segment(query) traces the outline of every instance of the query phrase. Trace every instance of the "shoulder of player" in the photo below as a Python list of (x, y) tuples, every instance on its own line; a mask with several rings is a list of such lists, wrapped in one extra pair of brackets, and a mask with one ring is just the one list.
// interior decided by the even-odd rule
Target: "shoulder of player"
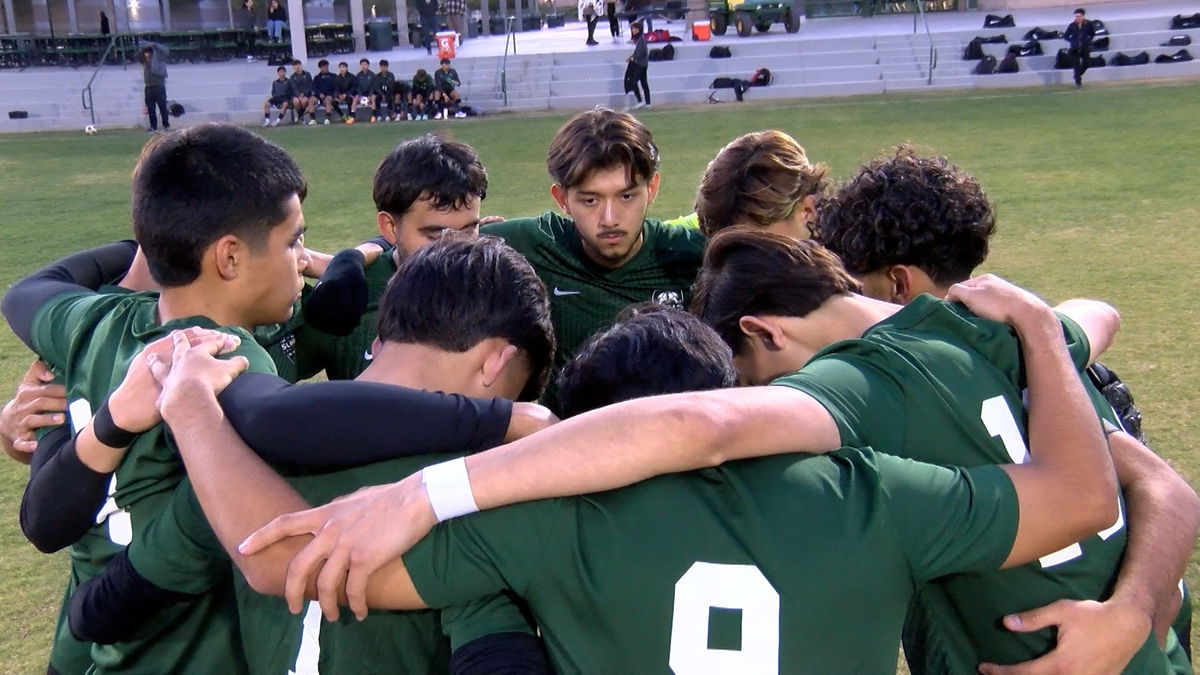
[(644, 228), (648, 242), (652, 243), (656, 251), (663, 252), (673, 252), (686, 256), (693, 256), (698, 259), (702, 258), (707, 239), (697, 228), (670, 224), (656, 219), (645, 219)]
[(562, 215), (548, 210), (540, 216), (515, 218), (487, 225), (480, 229), (481, 233), (502, 238), (512, 247), (523, 253), (537, 246), (557, 246), (572, 237), (576, 237), (573, 221)]

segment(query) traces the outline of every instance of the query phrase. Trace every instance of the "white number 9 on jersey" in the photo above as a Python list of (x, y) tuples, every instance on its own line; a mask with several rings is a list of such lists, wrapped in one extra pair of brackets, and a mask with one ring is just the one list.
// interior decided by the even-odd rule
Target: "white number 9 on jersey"
[[(758, 568), (752, 565), (697, 562), (676, 582), (672, 623), (669, 666), (676, 675), (693, 675), (711, 673), (739, 673), (759, 675), (776, 675), (779, 671), (779, 638), (780, 602), (778, 593)], [(711, 608), (741, 610), (741, 650), (715, 649), (709, 648), (709, 621)]]

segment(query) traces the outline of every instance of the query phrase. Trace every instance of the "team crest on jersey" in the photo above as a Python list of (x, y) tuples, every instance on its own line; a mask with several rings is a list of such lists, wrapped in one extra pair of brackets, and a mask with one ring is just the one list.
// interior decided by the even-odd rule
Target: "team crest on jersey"
[(281, 347), (285, 356), (287, 357), (290, 362), (295, 363), (296, 341), (294, 334), (288, 333), (281, 342)]
[(664, 290), (654, 292), (651, 299), (655, 303), (677, 309), (684, 309), (683, 292), (678, 290)]

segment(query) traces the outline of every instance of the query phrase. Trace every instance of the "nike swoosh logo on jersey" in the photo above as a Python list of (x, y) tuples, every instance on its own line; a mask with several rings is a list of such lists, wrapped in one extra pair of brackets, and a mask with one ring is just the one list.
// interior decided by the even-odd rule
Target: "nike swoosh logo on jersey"
[(370, 349), (369, 349), (364, 352), (363, 356), (364, 360), (370, 361), (373, 360), (373, 355)]
[(582, 291), (567, 291), (561, 290), (556, 286), (553, 290), (553, 294), (556, 296), (566, 296), (580, 294)]

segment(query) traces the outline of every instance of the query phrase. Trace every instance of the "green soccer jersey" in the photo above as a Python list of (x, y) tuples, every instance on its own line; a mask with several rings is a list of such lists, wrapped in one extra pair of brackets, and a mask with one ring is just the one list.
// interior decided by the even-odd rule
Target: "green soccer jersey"
[(306, 361), (307, 354), (298, 350), (296, 335), (303, 325), (303, 303), (313, 288), (307, 284), (303, 287), (301, 298), (294, 304), (292, 317), (287, 322), (254, 327), (253, 337), (267, 353), (275, 365), (277, 375), (291, 384), (310, 377), (321, 369)]
[[(371, 611), (363, 623), (345, 613), (337, 622), (324, 621), (315, 602), (309, 603), (303, 616), (291, 615), (283, 598), (259, 595), (249, 588), (241, 574), (233, 570), (242, 639), (250, 672), (268, 675), (292, 673), (432, 673), (448, 671), (450, 650), (485, 634), (533, 631), (514, 603), (499, 596), (442, 612), (429, 611), (411, 612)], [(158, 586), (179, 592), (200, 593), (230, 576), (233, 567), (208, 523), (188, 481), (180, 484), (160, 518), (128, 549), (131, 562), (141, 575)], [(365, 486), (397, 481), (429, 464), (447, 459), (442, 457), (408, 457), (332, 473), (288, 476), (288, 482), (312, 504), (321, 504)]]
[[(595, 333), (611, 326), (619, 313), (630, 304), (654, 302), (686, 309), (703, 256), (704, 238), (696, 229), (669, 226), (657, 220), (645, 219), (642, 247), (634, 257), (617, 269), (608, 269), (594, 263), (586, 256), (572, 220), (554, 212), (548, 212), (539, 217), (514, 219), (482, 227), (481, 233), (500, 237), (525, 256), (547, 288), (558, 346), (554, 361), (555, 373), (574, 356), (583, 343)], [(549, 387), (544, 401), (554, 404), (554, 387)]]
[[(70, 419), (77, 432), (91, 418), (94, 411), (121, 382), (133, 357), (148, 343), (176, 329), (194, 326), (220, 328), (204, 317), (191, 317), (161, 324), (156, 321), (157, 293), (98, 294), (84, 291), (63, 293), (51, 299), (36, 313), (31, 330), (33, 350), (66, 382)], [(161, 424), (137, 437), (111, 479), (108, 499), (97, 517), (97, 523), (70, 548), (73, 583), (82, 583), (97, 574), (106, 563), (154, 519), (184, 472), (169, 434)], [(214, 595), (173, 607), (168, 618), (127, 643), (92, 648), (95, 673), (124, 672), (139, 669), (185, 672), (197, 653), (210, 648), (225, 649), (236, 640), (236, 627), (223, 610), (225, 599)], [(222, 328), (243, 338), (235, 354), (247, 357), (252, 371), (274, 373), (273, 365), (264, 350), (243, 330)], [(65, 640), (52, 651), (51, 663), (66, 659), (73, 646)]]
[(306, 377), (324, 370), (329, 380), (343, 380), (354, 379), (370, 365), (372, 344), (377, 335), (377, 316), (381, 299), (398, 267), (393, 248), (382, 253), (376, 261), (364, 269), (367, 285), (367, 306), (354, 331), (346, 336), (333, 336), (306, 325), (295, 331), (297, 358), (303, 365), (301, 376)]
[[(975, 317), (963, 308), (926, 295), (918, 298), (856, 339), (838, 342), (819, 352), (798, 372), (774, 382), (806, 392), (822, 403), (837, 423), (843, 444), (868, 444), (881, 451), (937, 464), (969, 467), (1026, 461), (1028, 415), (1023, 402), (1025, 381), (1019, 343), (1008, 326)], [(1014, 634), (1000, 624), (1001, 616), (1046, 605), (1060, 598), (1104, 599), (1111, 592), (1125, 548), (1124, 510), (1116, 523), (1097, 535), (1027, 565), (1008, 570), (952, 576), (921, 588), (905, 630), (905, 651), (914, 673), (974, 672), (980, 662), (1017, 663), (1049, 652), (1056, 642), (1053, 630)], [(1166, 672), (1162, 653), (1149, 641), (1130, 666), (1131, 672)], [(1086, 337), (1072, 321), (1064, 320), (1065, 334), (1077, 366), (1083, 371), (1089, 349)], [(1098, 411), (1112, 412), (1083, 376)]]
[(584, 497), (521, 504), (443, 523), (403, 557), (417, 591), (430, 607), (444, 606), (509, 589), (529, 602), (558, 673), (894, 673), (898, 633), (915, 583), (954, 572), (995, 570), (1007, 557), (1015, 537), (1018, 504), (1011, 482), (998, 466), (951, 470), (854, 448), (827, 455), (786, 455), (732, 463), (707, 471), (658, 477), (621, 490)]

